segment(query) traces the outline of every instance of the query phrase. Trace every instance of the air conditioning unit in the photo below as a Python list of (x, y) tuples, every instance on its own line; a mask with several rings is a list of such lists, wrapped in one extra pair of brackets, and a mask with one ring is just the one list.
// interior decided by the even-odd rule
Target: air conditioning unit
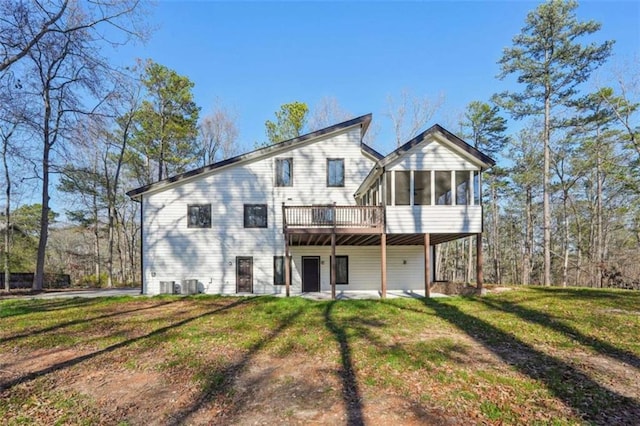
[(174, 294), (174, 290), (175, 282), (173, 281), (160, 281), (159, 285), (160, 287), (160, 294)]
[(187, 295), (196, 294), (198, 293), (198, 280), (192, 279), (188, 280), (183, 280), (182, 283), (181, 294)]

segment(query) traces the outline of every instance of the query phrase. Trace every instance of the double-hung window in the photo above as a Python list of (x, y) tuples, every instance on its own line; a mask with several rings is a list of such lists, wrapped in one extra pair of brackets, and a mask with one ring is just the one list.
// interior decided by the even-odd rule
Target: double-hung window
[(276, 158), (276, 164), (275, 187), (288, 187), (293, 186), (293, 158)]
[(344, 166), (344, 159), (327, 159), (327, 187), (344, 187), (344, 175), (345, 171)]

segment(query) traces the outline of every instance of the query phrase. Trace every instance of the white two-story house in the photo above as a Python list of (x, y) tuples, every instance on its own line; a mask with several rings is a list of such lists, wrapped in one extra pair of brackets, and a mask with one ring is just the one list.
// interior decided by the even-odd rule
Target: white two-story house
[(268, 294), (331, 291), (378, 290), (384, 298), (387, 290), (424, 291), (428, 297), (433, 275), (433, 258), (437, 244), (477, 234), (478, 284), (482, 285), (481, 263), (483, 218), (481, 200), (481, 172), (494, 164), (493, 160), (437, 124), (384, 157), (362, 142), (371, 120), (370, 114), (157, 182), (128, 192), (132, 199), (141, 203), (142, 243), (142, 290), (146, 295), (175, 291), (220, 294), (243, 293)]

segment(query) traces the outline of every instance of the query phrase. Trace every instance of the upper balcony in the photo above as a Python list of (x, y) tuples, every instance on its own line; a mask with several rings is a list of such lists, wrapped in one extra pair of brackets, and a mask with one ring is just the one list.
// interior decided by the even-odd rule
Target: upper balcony
[(358, 233), (369, 234), (382, 233), (384, 229), (384, 206), (369, 206), (353, 205), (349, 206), (327, 205), (314, 205), (312, 206), (283, 206), (283, 228), (285, 233), (320, 233), (353, 234)]

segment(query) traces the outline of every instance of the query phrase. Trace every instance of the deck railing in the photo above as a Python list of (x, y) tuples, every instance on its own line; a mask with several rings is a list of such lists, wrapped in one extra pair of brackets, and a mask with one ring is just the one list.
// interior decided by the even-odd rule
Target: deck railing
[(284, 206), (283, 211), (284, 229), (291, 228), (381, 228), (384, 223), (384, 208), (381, 206), (349, 206), (327, 205), (314, 205), (312, 206)]

